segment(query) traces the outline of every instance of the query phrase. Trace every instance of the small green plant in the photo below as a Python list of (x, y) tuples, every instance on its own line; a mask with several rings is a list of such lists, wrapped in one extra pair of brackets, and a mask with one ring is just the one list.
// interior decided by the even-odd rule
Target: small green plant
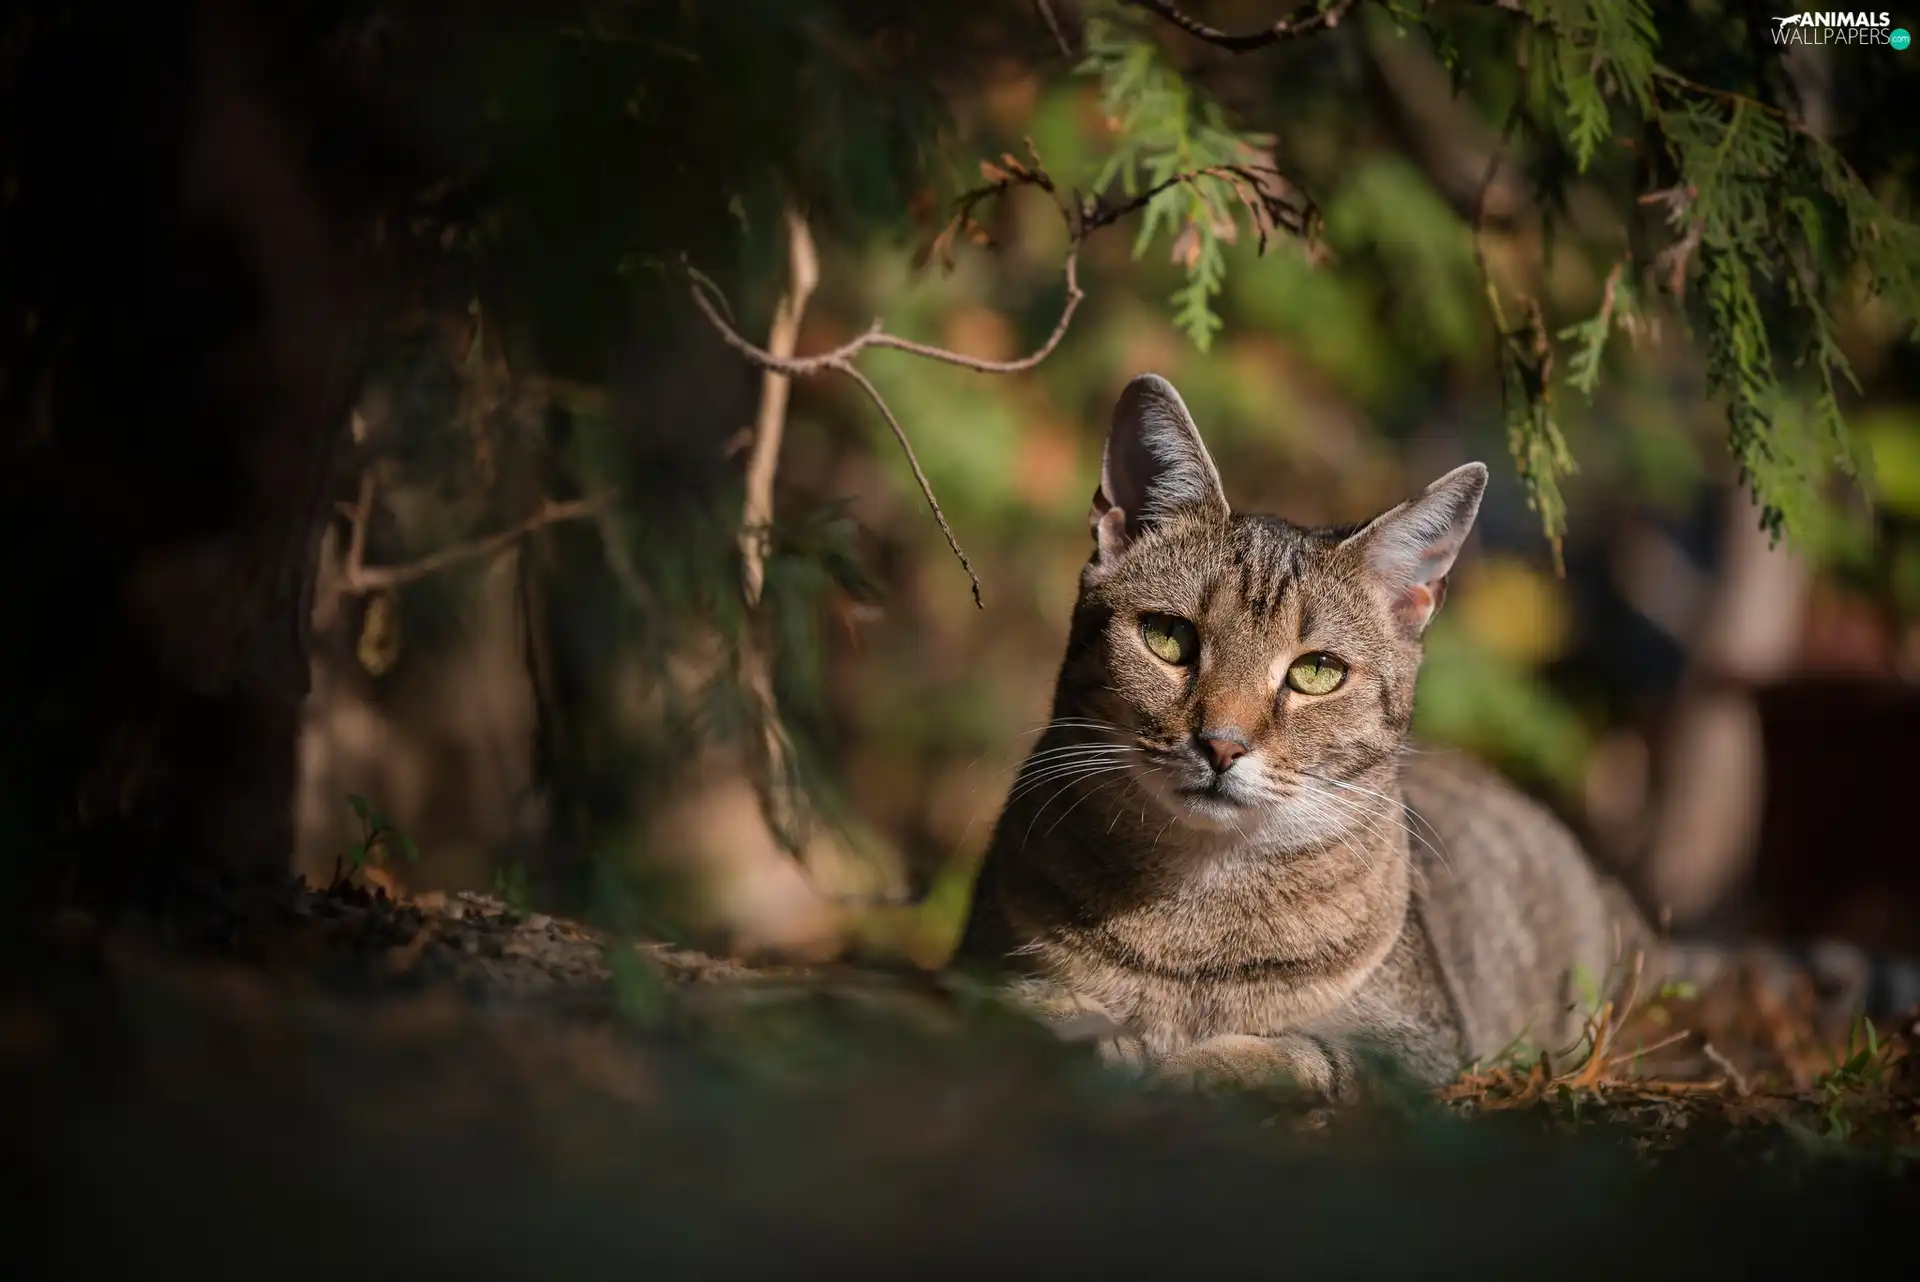
[(1544, 1049), (1531, 1042), (1530, 1037), (1534, 1023), (1530, 1019), (1515, 1037), (1482, 1065), (1477, 1063), (1474, 1068), (1525, 1070), (1540, 1062)]
[(669, 996), (667, 984), (656, 968), (645, 960), (631, 943), (617, 942), (608, 947), (605, 955), (610, 974), (615, 1005), (621, 1015), (640, 1028), (656, 1027), (665, 1015)]
[(1570, 977), (1582, 1006), (1590, 1016), (1597, 1014), (1602, 1003), (1601, 990), (1599, 982), (1590, 969), (1576, 962), (1570, 969)]
[(517, 913), (526, 913), (530, 906), (529, 879), (525, 865), (516, 860), (494, 870), (493, 879), (493, 893)]
[(417, 862), (420, 853), (413, 840), (382, 811), (363, 795), (349, 793), (346, 799), (363, 827), (361, 837), (349, 846), (346, 856), (347, 865), (355, 871), (389, 862), (394, 852), (408, 862)]
[(1825, 1118), (1828, 1138), (1845, 1141), (1856, 1131), (1855, 1106), (1870, 1102), (1863, 1098), (1877, 1093), (1884, 1083), (1896, 1049), (1890, 1044), (1881, 1042), (1871, 1021), (1858, 1014), (1850, 1027), (1844, 1056), (1839, 1058), (1831, 1069), (1816, 1078), (1815, 1086), (1826, 1098)]

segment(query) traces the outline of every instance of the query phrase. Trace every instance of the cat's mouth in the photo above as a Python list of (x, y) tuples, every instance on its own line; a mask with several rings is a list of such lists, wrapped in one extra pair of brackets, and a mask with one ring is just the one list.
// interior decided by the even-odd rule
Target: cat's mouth
[(1249, 802), (1237, 794), (1235, 789), (1225, 776), (1215, 776), (1204, 784), (1180, 786), (1177, 791), (1190, 805), (1203, 811), (1209, 809), (1242, 810), (1248, 808)]

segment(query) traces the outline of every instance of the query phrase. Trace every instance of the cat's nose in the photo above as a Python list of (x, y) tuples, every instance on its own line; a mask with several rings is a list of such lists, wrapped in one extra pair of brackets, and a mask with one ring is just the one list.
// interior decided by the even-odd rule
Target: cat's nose
[(1203, 752), (1216, 774), (1223, 774), (1240, 758), (1248, 752), (1249, 746), (1244, 737), (1236, 728), (1202, 730), (1196, 737)]

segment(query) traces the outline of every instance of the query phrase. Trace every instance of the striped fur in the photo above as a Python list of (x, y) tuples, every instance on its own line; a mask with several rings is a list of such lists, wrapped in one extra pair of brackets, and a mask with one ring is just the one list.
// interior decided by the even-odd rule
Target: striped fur
[[(1519, 1039), (1553, 1049), (1576, 1041), (1584, 1014), (1580, 975), (1605, 983), (1652, 935), (1624, 893), (1594, 870), (1570, 832), (1547, 810), (1472, 762), (1408, 743), (1424, 627), (1444, 600), (1446, 576), (1472, 524), (1487, 474), (1478, 464), (1455, 470), (1416, 498), (1363, 525), (1323, 531), (1231, 512), (1216, 468), (1176, 391), (1146, 374), (1130, 383), (1117, 406), (1090, 519), (1096, 549), (1082, 577), (1049, 725), (1022, 768), (990, 843), (957, 961), (1006, 974), (1037, 1013), (1062, 1025), (1101, 1030), (1106, 1057), (1179, 1081), (1287, 1079), (1337, 1097), (1357, 1089), (1369, 1059), (1431, 1084)], [(1291, 666), (1318, 652), (1345, 664), (1339, 688), (1314, 695), (1288, 686)], [(1192, 627), (1191, 661), (1171, 662), (1147, 644), (1156, 619)]]

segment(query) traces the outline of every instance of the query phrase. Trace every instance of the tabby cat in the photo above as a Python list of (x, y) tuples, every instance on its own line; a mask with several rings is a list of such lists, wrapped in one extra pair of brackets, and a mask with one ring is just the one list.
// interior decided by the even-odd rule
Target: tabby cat
[(1417, 749), (1408, 742), (1423, 633), (1444, 600), (1448, 575), (1474, 522), (1489, 475), (1479, 462), (1454, 469), (1416, 497), (1359, 526), (1317, 530), (1230, 510), (1217, 469), (1175, 388), (1155, 375), (1129, 383), (1116, 407), (1090, 516), (1095, 549), (1083, 573), (1049, 725), (1023, 766), (992, 837), (957, 961), (1004, 972), (1037, 1013), (1062, 1025), (1093, 1019), (1105, 1056), (1177, 1081), (1290, 1082), (1336, 1097), (1353, 1092), (1368, 1061), (1385, 1062), (1418, 1082), (1438, 1083), (1517, 1040), (1552, 1049), (1577, 1042), (1594, 993), (1654, 940), (1627, 895), (1590, 866), (1573, 835), (1546, 809), (1458, 755)]

